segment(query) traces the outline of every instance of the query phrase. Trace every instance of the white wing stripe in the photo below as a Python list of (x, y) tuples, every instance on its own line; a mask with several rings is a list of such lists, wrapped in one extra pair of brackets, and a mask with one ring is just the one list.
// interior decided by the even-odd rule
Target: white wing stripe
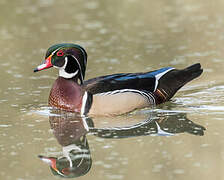
[(167, 70), (156, 75), (155, 74), (156, 80), (159, 80), (163, 75), (172, 70), (176, 68), (171, 68)]
[(155, 84), (154, 93), (156, 91), (158, 84), (159, 79), (164, 75), (170, 71), (176, 68), (171, 68), (167, 70), (156, 75), (155, 74), (156, 81), (155, 79)]

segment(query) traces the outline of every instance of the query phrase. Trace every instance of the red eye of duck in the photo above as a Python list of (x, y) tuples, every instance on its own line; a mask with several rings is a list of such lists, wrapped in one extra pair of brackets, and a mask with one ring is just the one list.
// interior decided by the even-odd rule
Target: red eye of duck
[(60, 49), (57, 53), (57, 56), (63, 56), (64, 54), (65, 53), (61, 50)]

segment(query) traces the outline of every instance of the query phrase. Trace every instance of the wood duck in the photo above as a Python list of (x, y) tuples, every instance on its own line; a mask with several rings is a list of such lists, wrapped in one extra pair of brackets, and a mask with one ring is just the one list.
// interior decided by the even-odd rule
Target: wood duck
[(199, 63), (190, 66), (184, 69), (179, 70), (172, 67), (168, 67), (149, 72), (142, 73), (121, 73), (103, 76), (98, 77), (84, 81), (87, 62), (87, 54), (84, 48), (76, 44), (68, 43), (57, 44), (50, 47), (46, 53), (45, 62), (37, 67), (33, 72), (37, 72), (49, 68), (54, 67), (59, 69), (59, 76), (55, 81), (49, 95), (49, 106), (72, 112), (76, 112), (82, 115), (95, 116), (105, 116), (118, 115), (130, 112), (136, 109), (148, 107), (162, 103), (163, 103), (171, 99), (176, 92), (184, 85), (188, 82), (201, 75), (203, 71)]
[(49, 118), (50, 125), (54, 135), (59, 143), (62, 147), (62, 156), (58, 157), (51, 157), (39, 155), (38, 157), (44, 162), (48, 164), (53, 174), (60, 177), (69, 178), (73, 178), (77, 177), (82, 176), (89, 172), (92, 164), (92, 160), (88, 142), (86, 135), (89, 131), (89, 126), (92, 126), (92, 120), (89, 118), (77, 116), (73, 113), (69, 113), (58, 110), (53, 109)]

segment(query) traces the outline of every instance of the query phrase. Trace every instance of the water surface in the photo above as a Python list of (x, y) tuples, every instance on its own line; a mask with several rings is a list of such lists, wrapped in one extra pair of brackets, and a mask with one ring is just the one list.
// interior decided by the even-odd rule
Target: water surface
[[(47, 48), (53, 44), (64, 42), (71, 42), (80, 44), (87, 50), (88, 56), (87, 79), (101, 75), (122, 72), (135, 72), (148, 71), (166, 66), (173, 66), (177, 68), (183, 68), (199, 61), (205, 70), (201, 77), (185, 86), (171, 101), (157, 107), (153, 111), (149, 109), (140, 110), (131, 114), (112, 118), (98, 118), (92, 119), (96, 128), (127, 127), (152, 119), (151, 123), (137, 131), (113, 132), (90, 132), (86, 134), (92, 162), (91, 169), (79, 179), (150, 179), (205, 179), (223, 179), (224, 142), (222, 138), (223, 127), (224, 93), (223, 77), (224, 37), (224, 3), (220, 0), (210, 1), (206, 0), (190, 1), (183, 0), (165, 1), (129, 0), (125, 1), (93, 0), (88, 2), (68, 0), (66, 2), (57, 0), (24, 0), (12, 1), (0, 0), (0, 65), (1, 77), (0, 100), (0, 158), (1, 164), (0, 179), (17, 180), (56, 179), (47, 165), (40, 161), (38, 155), (57, 157), (62, 156), (62, 147), (55, 135), (49, 120), (49, 110), (46, 105), (51, 86), (57, 76), (57, 70), (50, 69), (37, 74), (33, 74), (33, 69), (42, 62)], [(158, 133), (158, 125), (163, 130), (173, 135)]]

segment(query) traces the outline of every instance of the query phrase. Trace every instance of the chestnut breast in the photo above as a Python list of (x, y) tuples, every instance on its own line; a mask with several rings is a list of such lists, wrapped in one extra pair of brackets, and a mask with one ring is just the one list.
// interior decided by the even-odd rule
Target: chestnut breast
[(82, 99), (84, 93), (79, 84), (78, 84), (73, 80), (69, 80), (59, 76), (54, 83), (50, 92), (49, 99), (49, 105), (53, 107), (59, 108), (67, 111), (78, 112), (80, 112), (81, 111)]

